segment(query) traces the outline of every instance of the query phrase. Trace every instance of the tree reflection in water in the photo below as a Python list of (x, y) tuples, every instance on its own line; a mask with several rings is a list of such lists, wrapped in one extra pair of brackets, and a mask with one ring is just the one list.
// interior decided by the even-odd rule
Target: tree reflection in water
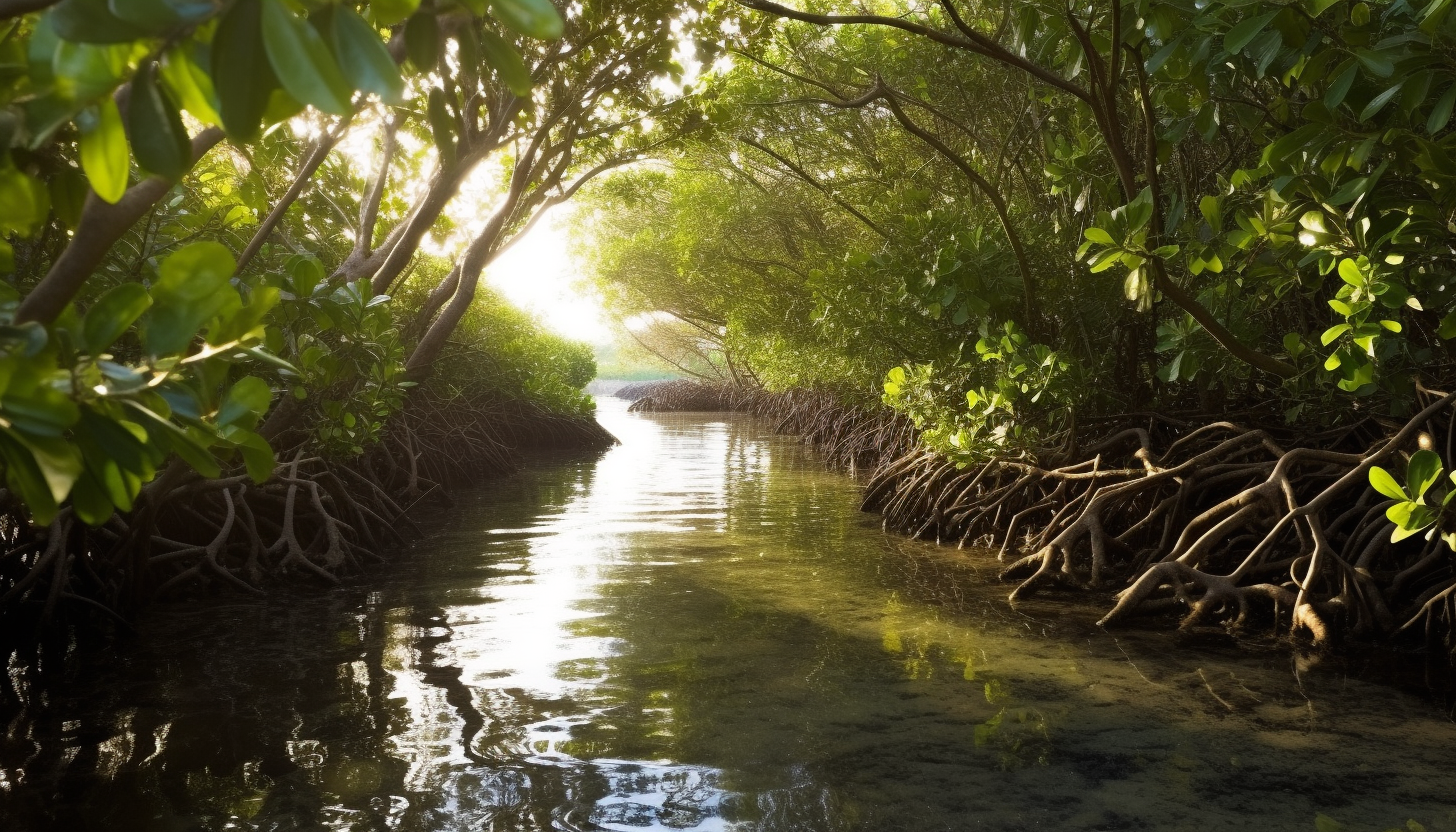
[(625, 443), (599, 460), (543, 462), (520, 477), (466, 495), (414, 551), (350, 587), (252, 600), (219, 598), (157, 610), (134, 637), (110, 647), (64, 646), (41, 657), (10, 654), (0, 702), (0, 816), (9, 830), (742, 830), (790, 832), (968, 829), (1246, 829), (1253, 811), (1266, 828), (1309, 828), (1317, 810), (1366, 827), (1414, 816), (1432, 830), (1451, 829), (1456, 776), (1447, 765), (1456, 730), (1428, 701), (1352, 677), (1302, 686), (1300, 674), (1342, 674), (1342, 667), (1290, 670), (1286, 652), (1239, 650), (1227, 643), (1170, 651), (1166, 635), (1106, 634), (1063, 606), (1007, 608), (990, 558), (887, 536), (855, 508), (854, 483), (823, 470), (802, 447), (738, 417), (632, 416), (612, 410), (603, 416)]

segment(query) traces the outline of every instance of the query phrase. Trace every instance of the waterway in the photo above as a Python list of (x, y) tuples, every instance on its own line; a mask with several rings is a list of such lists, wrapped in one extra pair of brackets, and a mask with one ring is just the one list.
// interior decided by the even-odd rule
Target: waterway
[(1098, 630), (1095, 607), (1048, 601), (1010, 608), (990, 557), (884, 535), (874, 517), (857, 512), (855, 482), (824, 469), (811, 450), (749, 418), (711, 414), (639, 415), (603, 398), (600, 419), (623, 443), (594, 460), (538, 461), (521, 474), (457, 496), (454, 509), (424, 518), (428, 532), (410, 550), (345, 587), (172, 604), (150, 612), (131, 638), (30, 667), (13, 655), (0, 697), (0, 830), (44, 830), (738, 830), (804, 832), (864, 830), (1311, 830), (1322, 813), (1355, 830), (1386, 830), (1416, 820), (1429, 830), (1456, 830), (1456, 729), (1439, 698), (1385, 678), (1376, 662), (1313, 662), (1282, 646), (1186, 639), (1150, 629)]

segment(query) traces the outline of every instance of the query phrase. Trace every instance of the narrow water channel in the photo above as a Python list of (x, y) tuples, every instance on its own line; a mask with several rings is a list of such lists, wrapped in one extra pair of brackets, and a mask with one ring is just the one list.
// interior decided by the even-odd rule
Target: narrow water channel
[(1165, 633), (1097, 630), (1093, 611), (1044, 603), (1011, 610), (991, 560), (882, 534), (875, 519), (857, 512), (855, 484), (823, 469), (808, 450), (751, 419), (710, 415), (634, 415), (607, 398), (600, 418), (623, 442), (597, 460), (538, 464), (520, 476), (462, 495), (409, 554), (342, 589), (161, 607), (123, 645), (30, 670), (12, 663), (0, 704), (0, 830), (774, 830), (1313, 830), (1317, 812), (1357, 829), (1385, 830), (1415, 818), (1431, 831), (1456, 829), (1456, 727), (1433, 699), (1382, 684), (1379, 674), (1215, 643), (1185, 643)]

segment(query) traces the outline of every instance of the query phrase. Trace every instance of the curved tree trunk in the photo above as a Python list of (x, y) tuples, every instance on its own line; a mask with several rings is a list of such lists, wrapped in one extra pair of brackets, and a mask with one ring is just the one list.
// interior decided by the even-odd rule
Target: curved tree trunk
[[(116, 242), (152, 208), (176, 183), (155, 176), (131, 186), (116, 204), (108, 204), (92, 192), (88, 193), (76, 232), (71, 242), (55, 261), (45, 276), (20, 304), (15, 317), (17, 323), (33, 321), (48, 324), (55, 320), (76, 295)], [(212, 127), (199, 132), (192, 140), (193, 165), (224, 138), (222, 128)]]

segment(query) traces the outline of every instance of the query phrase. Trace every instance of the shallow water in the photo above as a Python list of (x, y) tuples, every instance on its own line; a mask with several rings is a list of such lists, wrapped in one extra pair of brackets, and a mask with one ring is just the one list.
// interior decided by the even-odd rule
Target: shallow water
[(1413, 817), (1431, 830), (1456, 830), (1456, 727), (1432, 699), (1382, 684), (1377, 672), (1305, 664), (1284, 650), (1182, 642), (1163, 632), (1097, 630), (1094, 609), (1043, 602), (1011, 610), (991, 559), (882, 534), (875, 519), (855, 511), (856, 486), (759, 422), (732, 416), (626, 414), (620, 402), (603, 400), (602, 420), (624, 443), (595, 461), (542, 463), (522, 475), (464, 495), (411, 552), (347, 588), (159, 608), (125, 644), (26, 671), (13, 663), (0, 706), (0, 830), (136, 830), (251, 829), (549, 830), (1311, 830), (1320, 811), (1356, 829), (1389, 829)]

